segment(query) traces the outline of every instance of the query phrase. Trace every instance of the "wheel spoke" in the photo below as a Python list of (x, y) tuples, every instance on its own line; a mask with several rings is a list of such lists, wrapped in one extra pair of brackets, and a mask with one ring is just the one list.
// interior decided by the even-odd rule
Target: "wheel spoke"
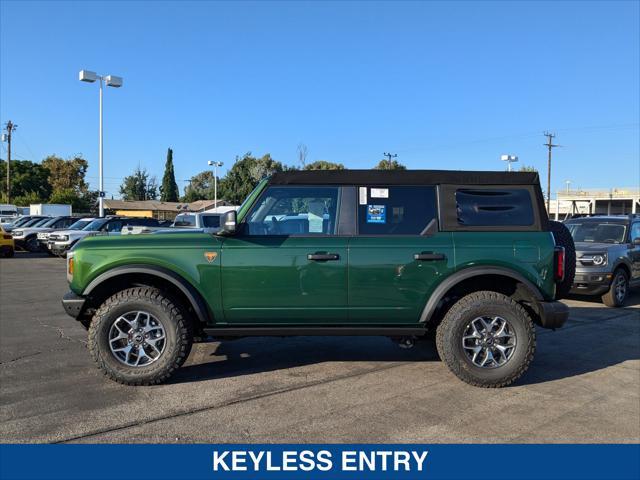
[(157, 360), (163, 354), (166, 343), (166, 337), (163, 324), (150, 313), (143, 311), (132, 311), (118, 317), (112, 324), (109, 333), (109, 346), (114, 357), (122, 363), (130, 367), (139, 367), (146, 366)]

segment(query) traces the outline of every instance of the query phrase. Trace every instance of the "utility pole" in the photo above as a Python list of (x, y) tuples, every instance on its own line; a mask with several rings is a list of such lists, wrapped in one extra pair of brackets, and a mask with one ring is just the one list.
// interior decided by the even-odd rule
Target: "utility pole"
[(548, 132), (544, 132), (544, 136), (546, 136), (548, 140), (544, 145), (548, 147), (548, 161), (547, 184), (547, 211), (548, 213), (550, 210), (551, 186), (550, 188), (551, 176), (551, 166), (552, 152), (552, 148), (560, 146), (552, 143), (553, 139), (556, 135), (553, 133)]
[(392, 158), (397, 158), (397, 154), (393, 154), (385, 152), (383, 155), (384, 156), (388, 158), (388, 162), (391, 163)]
[(17, 125), (13, 124), (9, 119), (5, 126), (7, 133), (2, 136), (6, 137), (7, 145), (7, 167), (6, 190), (6, 202), (10, 204), (10, 196), (11, 192), (10, 181), (10, 169), (11, 153), (12, 131), (16, 129)]

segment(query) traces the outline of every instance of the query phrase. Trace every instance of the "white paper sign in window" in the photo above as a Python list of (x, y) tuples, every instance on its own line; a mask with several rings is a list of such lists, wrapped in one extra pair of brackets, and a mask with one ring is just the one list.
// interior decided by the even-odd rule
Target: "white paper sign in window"
[(389, 196), (389, 190), (386, 188), (371, 188), (371, 198), (388, 198)]

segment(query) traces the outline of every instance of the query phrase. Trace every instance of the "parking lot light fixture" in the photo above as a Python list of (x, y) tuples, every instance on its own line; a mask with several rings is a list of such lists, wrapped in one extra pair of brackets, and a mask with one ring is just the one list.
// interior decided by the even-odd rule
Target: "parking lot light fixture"
[(217, 208), (217, 168), (223, 166), (223, 162), (220, 162), (208, 161), (208, 165), (210, 166), (214, 166), (214, 208)]
[(508, 164), (508, 171), (511, 172), (512, 170), (512, 163), (517, 162), (518, 162), (518, 157), (515, 155), (504, 154), (506, 155), (501, 155), (501, 159), (502, 161), (506, 161)]
[(103, 76), (99, 75), (95, 72), (86, 70), (81, 70), (79, 73), (79, 80), (84, 82), (91, 83), (99, 81), (99, 200), (99, 216), (104, 218), (104, 209), (103, 202), (105, 194), (104, 189), (103, 164), (103, 83), (111, 87), (118, 88), (123, 85), (123, 81), (122, 77), (111, 75)]

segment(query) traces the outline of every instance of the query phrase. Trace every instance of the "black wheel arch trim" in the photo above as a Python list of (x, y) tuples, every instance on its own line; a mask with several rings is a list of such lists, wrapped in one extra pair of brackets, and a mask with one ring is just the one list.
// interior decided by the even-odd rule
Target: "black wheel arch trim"
[(523, 284), (530, 292), (538, 302), (545, 302), (544, 298), (537, 287), (530, 281), (521, 274), (510, 269), (499, 267), (489, 267), (480, 266), (465, 268), (454, 273), (449, 276), (442, 281), (430, 296), (422, 312), (420, 319), (420, 323), (427, 323), (435, 311), (439, 303), (447, 292), (458, 283), (473, 277), (485, 275), (499, 275), (509, 277)]
[(138, 264), (133, 264), (113, 268), (99, 275), (89, 283), (82, 293), (83, 296), (89, 296), (93, 290), (105, 281), (118, 276), (129, 274), (145, 274), (158, 277), (169, 282), (179, 289), (186, 297), (198, 318), (199, 322), (203, 324), (210, 324), (213, 317), (201, 295), (190, 282), (178, 274), (166, 268), (154, 265)]

